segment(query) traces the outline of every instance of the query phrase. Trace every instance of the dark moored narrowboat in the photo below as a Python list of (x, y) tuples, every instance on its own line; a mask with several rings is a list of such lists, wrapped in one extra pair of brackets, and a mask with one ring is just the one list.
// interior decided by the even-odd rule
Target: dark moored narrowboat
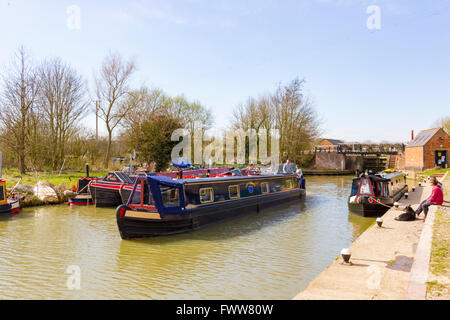
[(81, 177), (83, 178), (79, 178), (77, 184), (76, 195), (68, 199), (68, 205), (71, 206), (75, 206), (91, 205), (93, 204), (93, 200), (91, 195), (89, 191), (89, 183), (90, 185), (91, 181), (94, 181), (98, 178), (86, 177)]
[[(257, 212), (267, 207), (299, 199), (306, 194), (304, 178), (300, 179), (294, 175), (278, 175), (240, 176), (216, 177), (189, 179), (173, 179), (162, 176), (156, 176), (138, 177), (127, 203), (116, 208), (116, 216), (120, 234), (123, 239), (174, 234), (191, 231), (216, 222), (252, 212)], [(144, 192), (135, 192), (138, 188)]]
[(380, 173), (373, 175), (367, 175), (353, 179), (352, 187), (350, 196), (348, 198), (348, 207), (350, 211), (366, 217), (380, 216), (384, 214), (395, 202), (401, 198), (408, 189), (406, 182), (406, 175), (402, 172), (395, 172), (393, 173)]
[(115, 172), (109, 172), (103, 179), (92, 181), (89, 185), (89, 190), (96, 207), (115, 207), (122, 204), (121, 191), (124, 186), (129, 185), (133, 185), (136, 179), (136, 177), (124, 172), (117, 171)]
[(0, 179), (0, 214), (1, 216), (6, 215), (17, 213), (21, 210), (20, 209), (19, 199), (15, 197), (7, 197), (6, 192), (6, 183), (5, 181)]

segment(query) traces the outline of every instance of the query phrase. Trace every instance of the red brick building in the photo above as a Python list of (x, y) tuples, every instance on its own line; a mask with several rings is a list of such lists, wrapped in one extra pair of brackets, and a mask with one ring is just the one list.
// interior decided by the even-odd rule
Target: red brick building
[(320, 149), (333, 152), (336, 152), (340, 146), (344, 144), (344, 141), (335, 139), (322, 139), (322, 141), (316, 147), (316, 149)]
[(436, 167), (448, 168), (449, 164), (450, 142), (450, 136), (441, 128), (430, 129), (421, 131), (416, 137), (412, 137), (413, 140), (408, 143), (405, 149), (405, 170), (420, 171)]

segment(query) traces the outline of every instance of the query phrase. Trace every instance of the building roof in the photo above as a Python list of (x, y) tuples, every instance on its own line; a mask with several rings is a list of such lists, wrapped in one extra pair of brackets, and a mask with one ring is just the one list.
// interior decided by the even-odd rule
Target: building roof
[(434, 129), (429, 129), (420, 131), (418, 135), (411, 141), (405, 146), (407, 147), (417, 147), (424, 146), (438, 131), (442, 128), (432, 128)]
[(329, 141), (331, 144), (336, 145), (344, 143), (344, 141), (335, 139), (328, 139), (324, 138), (323, 140), (322, 138), (322, 141), (325, 140)]

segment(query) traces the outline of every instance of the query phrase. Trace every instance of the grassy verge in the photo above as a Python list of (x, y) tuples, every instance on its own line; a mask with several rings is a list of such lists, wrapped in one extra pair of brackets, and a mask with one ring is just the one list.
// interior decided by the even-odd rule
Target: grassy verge
[(445, 168), (447, 169), (430, 170), (418, 173), (418, 175), (421, 175), (430, 176), (437, 173), (445, 173), (449, 171), (450, 171), (450, 168)]
[[(57, 193), (58, 197), (58, 201), (48, 202), (44, 202), (31, 193), (21, 194), (17, 195), (24, 198), (19, 201), (22, 208), (43, 205), (64, 203), (68, 200), (63, 193), (66, 190), (70, 190), (77, 185), (78, 178), (85, 176), (85, 172), (64, 172), (59, 175), (59, 173), (45, 172), (40, 172), (28, 173), (22, 176), (17, 169), (4, 169), (2, 173), (2, 179), (6, 181), (9, 192), (20, 180), (20, 184), (33, 186), (41, 180), (49, 182)], [(96, 177), (103, 177), (108, 172), (104, 171), (102, 172), (91, 172), (89, 176)]]
[[(3, 172), (2, 177), (7, 183), (7, 188), (13, 187), (22, 177), (21, 184), (29, 185), (34, 186), (38, 181), (43, 180), (47, 181), (54, 185), (70, 189), (77, 184), (77, 179), (86, 175), (84, 171), (82, 172), (63, 172), (60, 176), (59, 173), (45, 172), (30, 172), (24, 175), (20, 175), (19, 170), (11, 169), (4, 169)], [(102, 177), (106, 175), (106, 170), (101, 172), (91, 172), (89, 176), (98, 177)]]
[[(427, 292), (427, 299), (441, 299), (450, 300), (450, 208), (442, 206), (436, 211), (433, 232), (433, 237), (430, 261), (430, 271)], [(448, 199), (450, 186), (450, 179), (447, 177), (443, 184), (444, 188), (444, 199)], [(448, 205), (448, 202), (443, 204)]]

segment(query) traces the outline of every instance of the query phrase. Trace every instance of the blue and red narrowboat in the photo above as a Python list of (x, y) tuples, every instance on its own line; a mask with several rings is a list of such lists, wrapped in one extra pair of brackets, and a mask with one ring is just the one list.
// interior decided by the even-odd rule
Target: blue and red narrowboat
[(18, 198), (13, 196), (7, 197), (7, 194), (6, 181), (0, 179), (0, 215), (7, 215), (14, 214), (19, 212), (21, 208), (20, 207), (19, 199)]
[[(231, 175), (230, 169), (225, 167), (223, 168), (199, 169), (195, 170), (186, 170), (175, 172), (167, 172), (147, 173), (143, 176), (163, 176), (174, 179), (190, 179), (204, 177), (222, 177), (227, 175)], [(120, 190), (120, 195), (122, 200), (122, 204), (126, 204), (135, 184), (125, 184)], [(135, 192), (140, 193), (140, 186), (138, 186)]]
[(397, 201), (407, 192), (408, 188), (406, 181), (406, 174), (402, 172), (385, 173), (383, 171), (382, 173), (366, 175), (353, 179), (351, 193), (348, 199), (348, 207), (351, 212), (367, 217), (381, 216)]
[(221, 221), (253, 212), (257, 212), (268, 207), (300, 199), (306, 195), (304, 178), (299, 179), (296, 175), (286, 174), (276, 174), (274, 175), (233, 176), (198, 178), (188, 179), (173, 179), (163, 176), (152, 176), (138, 177), (134, 185), (126, 204), (118, 206), (116, 210), (116, 218), (120, 234), (123, 239), (176, 234), (191, 231)]

